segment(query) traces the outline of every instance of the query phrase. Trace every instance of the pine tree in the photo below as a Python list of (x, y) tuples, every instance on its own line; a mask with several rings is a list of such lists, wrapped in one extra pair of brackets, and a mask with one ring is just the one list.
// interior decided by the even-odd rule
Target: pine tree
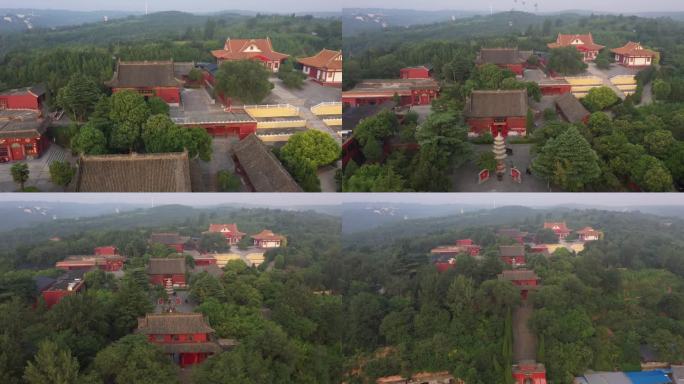
[(579, 132), (576, 127), (572, 126), (558, 136), (549, 140), (541, 149), (539, 155), (533, 162), (532, 170), (542, 177), (568, 191), (582, 191), (588, 184), (597, 180), (601, 174), (597, 155), (586, 140)]
[(76, 384), (78, 377), (79, 365), (77, 361), (71, 354), (70, 350), (60, 350), (56, 343), (47, 340), (42, 342), (35, 357), (35, 363), (29, 361), (24, 374), (24, 378), (28, 384)]

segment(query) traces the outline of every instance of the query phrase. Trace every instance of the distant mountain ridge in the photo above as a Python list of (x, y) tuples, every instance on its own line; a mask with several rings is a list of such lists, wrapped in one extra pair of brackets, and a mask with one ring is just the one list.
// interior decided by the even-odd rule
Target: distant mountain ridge
[(16, 9), (8, 8), (0, 8), (0, 33), (26, 31), (41, 28), (51, 28), (76, 25), (97, 22), (104, 22), (106, 17), (107, 20), (112, 20), (137, 14), (135, 12), (121, 11), (80, 11), (49, 9), (38, 9), (20, 8)]

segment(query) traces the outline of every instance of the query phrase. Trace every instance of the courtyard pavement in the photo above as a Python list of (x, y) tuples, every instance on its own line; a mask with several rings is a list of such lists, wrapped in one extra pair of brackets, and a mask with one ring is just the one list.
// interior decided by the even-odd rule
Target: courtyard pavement
[[(64, 190), (50, 181), (49, 166), (53, 161), (68, 161), (75, 165), (76, 159), (71, 155), (70, 151), (52, 143), (46, 152), (38, 159), (23, 161), (29, 165), (29, 178), (25, 185), (27, 187), (32, 186), (37, 188), (42, 192), (60, 192)], [(11, 192), (18, 191), (19, 186), (12, 180), (11, 167), (18, 162), (10, 162), (8, 163), (0, 163), (0, 192)]]
[[(548, 192), (547, 182), (532, 175), (526, 174), (526, 169), (531, 165), (532, 157), (530, 152), (532, 144), (507, 144), (513, 150), (513, 154), (508, 156), (506, 160), (507, 169), (504, 178), (500, 182), (493, 173), (489, 180), (481, 184), (478, 184), (478, 174), (481, 170), (476, 163), (480, 153), (492, 150), (492, 145), (473, 145), (474, 151), (473, 160), (455, 170), (452, 176), (452, 190), (456, 192)], [(510, 168), (514, 166), (522, 172), (522, 183), (518, 183), (513, 181), (510, 175)]]
[[(209, 162), (199, 161), (199, 168), (201, 172), (204, 183), (204, 188), (206, 192), (218, 192), (217, 178), (216, 176), (218, 171), (227, 170), (234, 173), (235, 171), (235, 165), (231, 155), (232, 151), (232, 146), (239, 141), (238, 137), (220, 137), (213, 137), (212, 144), (212, 158)], [(239, 192), (247, 192), (247, 190), (243, 184), (243, 189)]]
[[(197, 304), (189, 298), (189, 290), (175, 290), (175, 296), (169, 296), (174, 302), (179, 301), (180, 303), (175, 305), (176, 312), (182, 312), (186, 313), (189, 312), (193, 312)], [(161, 313), (163, 309), (163, 305), (161, 305), (155, 300), (153, 300), (154, 309), (153, 313)]]

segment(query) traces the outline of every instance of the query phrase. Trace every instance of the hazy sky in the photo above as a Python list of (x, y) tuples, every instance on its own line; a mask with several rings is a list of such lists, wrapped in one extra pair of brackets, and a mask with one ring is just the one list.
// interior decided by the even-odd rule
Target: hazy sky
[(27, 195), (6, 193), (0, 195), (1, 201), (30, 201), (98, 203), (110, 203), (114, 202), (157, 205), (170, 204), (201, 205), (210, 205), (240, 203), (275, 206), (304, 205), (334, 205), (346, 202), (375, 202), (437, 204), (486, 204), (492, 206), (517, 205), (540, 206), (574, 204), (612, 206), (669, 205), (684, 206), (684, 194), (671, 193), (667, 194), (633, 193), (620, 194), (610, 193), (547, 193), (527, 194), (505, 193), (481, 193), (477, 194), (463, 193), (388, 193), (304, 194), (252, 194), (248, 193), (240, 194), (83, 194), (44, 193)]
[(430, 0), (417, 2), (410, 0), (340, 0), (344, 8), (396, 8), (430, 10), (467, 10), (488, 11), (491, 5), (494, 10), (508, 10), (513, 9), (534, 12), (534, 3), (537, 3), (539, 12), (548, 12), (572, 9), (581, 9), (608, 12), (616, 12), (665, 11), (684, 11), (684, 2), (680, 0), (653, 0), (649, 1), (637, 0), (574, 0), (570, 1), (564, 0), (470, 0)]
[[(224, 0), (206, 0), (195, 2), (184, 0), (147, 0), (150, 12), (169, 10), (181, 10), (193, 12), (201, 12), (227, 10), (241, 10), (279, 12), (326, 11), (340, 12), (341, 8), (341, 2), (337, 0), (320, 1), (312, 0), (254, 0), (246, 1)], [(95, 0), (0, 0), (0, 8), (20, 8), (55, 9), (63, 9), (87, 11), (98, 10), (117, 10), (145, 12), (145, 0), (119, 0), (115, 1)]]

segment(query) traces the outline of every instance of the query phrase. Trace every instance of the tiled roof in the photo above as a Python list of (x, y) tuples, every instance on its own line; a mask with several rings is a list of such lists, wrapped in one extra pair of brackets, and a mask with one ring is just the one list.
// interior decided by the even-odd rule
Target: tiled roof
[[(570, 46), (580, 47), (589, 50), (602, 50), (605, 46), (594, 43), (592, 34), (590, 33), (588, 34), (559, 34), (555, 43), (548, 43), (548, 47), (552, 49), (557, 48), (563, 47)], [(574, 44), (572, 43), (579, 40), (580, 44)]]
[(500, 256), (505, 257), (525, 256), (525, 251), (524, 246), (520, 245), (508, 245), (504, 246), (499, 246)]
[(556, 104), (565, 118), (571, 123), (578, 123), (583, 121), (590, 113), (574, 95), (570, 93), (565, 93), (557, 98), (555, 101)]
[(658, 54), (654, 51), (649, 49), (644, 48), (640, 43), (629, 41), (625, 46), (618, 48), (612, 49), (611, 52), (627, 56), (644, 57), (652, 57)]
[(149, 258), (149, 264), (147, 269), (147, 273), (155, 275), (160, 274), (185, 274), (186, 270), (185, 259), (183, 258)]
[(286, 59), (289, 55), (274, 51), (272, 45), (270, 37), (259, 39), (232, 39), (228, 38), (225, 43), (223, 50), (216, 50), (212, 51), (212, 55), (218, 59), (227, 60), (245, 60), (260, 56), (267, 58), (274, 61)]
[(117, 68), (112, 79), (105, 84), (114, 88), (160, 87), (178, 87), (182, 84), (175, 76), (174, 62), (170, 61), (140, 61), (138, 62), (121, 62), (117, 63)]
[(250, 183), (254, 188), (256, 192), (302, 192), (301, 188), (271, 151), (255, 134), (251, 134), (233, 146), (233, 152)]
[(79, 161), (78, 174), (76, 178), (76, 190), (80, 192), (192, 192), (191, 184), (188, 152), (178, 153), (141, 154), (89, 155), (82, 156)]
[(137, 333), (146, 334), (180, 334), (203, 333), (212, 333), (214, 331), (205, 320), (202, 314), (198, 313), (164, 313), (160, 314), (148, 314), (142, 318), (138, 318), (138, 324)]
[(332, 50), (324, 49), (315, 55), (310, 57), (306, 57), (298, 59), (301, 64), (313, 67), (340, 70), (342, 69), (342, 55), (341, 51), (334, 51)]
[(466, 99), (465, 116), (476, 118), (483, 117), (495, 117), (526, 116), (528, 108), (527, 92), (524, 88), (520, 90), (485, 90), (473, 91), (469, 98)]

